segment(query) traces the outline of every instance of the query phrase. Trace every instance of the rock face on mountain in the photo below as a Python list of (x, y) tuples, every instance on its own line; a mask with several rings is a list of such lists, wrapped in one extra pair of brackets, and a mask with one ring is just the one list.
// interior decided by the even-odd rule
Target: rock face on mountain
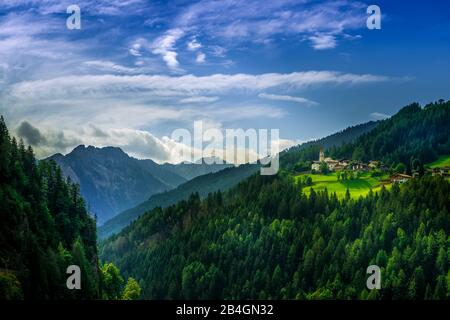
[(150, 197), (151, 195), (172, 189), (187, 180), (183, 177), (166, 169), (151, 160), (139, 160), (129, 156), (119, 148), (113, 147), (98, 148), (91, 146), (80, 145), (67, 155), (56, 154), (48, 158), (55, 161), (61, 168), (65, 176), (70, 178), (80, 185), (81, 193), (86, 200), (90, 212), (97, 216), (97, 223), (101, 224), (123, 210), (133, 207)]

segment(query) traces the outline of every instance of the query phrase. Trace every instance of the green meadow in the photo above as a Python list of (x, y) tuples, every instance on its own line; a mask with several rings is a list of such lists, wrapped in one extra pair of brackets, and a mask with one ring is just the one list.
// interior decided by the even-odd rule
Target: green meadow
[(431, 163), (427, 165), (427, 167), (434, 168), (450, 166), (450, 155), (446, 155), (439, 157), (439, 159), (434, 162)]
[[(336, 173), (322, 174), (302, 174), (297, 176), (295, 180), (299, 180), (301, 177), (310, 176), (313, 182), (312, 186), (303, 188), (303, 192), (308, 196), (310, 193), (312, 188), (317, 192), (327, 189), (330, 194), (336, 193), (337, 197), (341, 199), (344, 198), (347, 190), (348, 189), (352, 198), (358, 198), (367, 195), (371, 190), (375, 192), (380, 190), (382, 185), (382, 180), (388, 179), (388, 175), (381, 177), (371, 177), (370, 172), (363, 172), (358, 179), (338, 181)], [(386, 185), (387, 189), (391, 185)]]

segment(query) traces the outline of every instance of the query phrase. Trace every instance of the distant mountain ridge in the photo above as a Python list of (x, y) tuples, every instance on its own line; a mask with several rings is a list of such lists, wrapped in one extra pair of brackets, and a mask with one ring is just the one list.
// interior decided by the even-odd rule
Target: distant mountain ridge
[(90, 212), (98, 217), (96, 221), (100, 224), (112, 217), (119, 212), (131, 207), (147, 199), (150, 195), (171, 189), (186, 181), (183, 177), (164, 169), (151, 160), (139, 160), (129, 156), (119, 148), (113, 147), (96, 148), (98, 147), (80, 145), (67, 155), (55, 154), (47, 159), (55, 161), (61, 168), (64, 175), (80, 185), (81, 193), (86, 200)]
[[(197, 162), (191, 163), (181, 163), (177, 164), (165, 163), (161, 165), (164, 169), (183, 177), (187, 180), (190, 180), (198, 176), (204, 175), (210, 173), (217, 172), (226, 168), (233, 167), (233, 165), (229, 164), (218, 158), (203, 158)], [(213, 163), (208, 166), (206, 163)]]

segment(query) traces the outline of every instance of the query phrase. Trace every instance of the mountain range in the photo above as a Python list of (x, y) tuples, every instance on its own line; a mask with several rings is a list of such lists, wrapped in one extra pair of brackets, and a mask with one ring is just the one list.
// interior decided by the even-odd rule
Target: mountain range
[[(119, 231), (145, 212), (149, 211), (156, 207), (166, 207), (174, 204), (182, 200), (186, 200), (192, 193), (198, 193), (202, 199), (210, 193), (218, 191), (226, 191), (248, 177), (253, 174), (259, 169), (259, 165), (243, 165), (243, 166), (228, 168), (218, 172), (199, 176), (182, 184), (175, 189), (162, 193), (151, 196), (149, 199), (134, 207), (120, 213), (100, 226), (98, 230), (98, 235), (100, 239), (104, 239), (110, 235)], [(346, 143), (350, 143), (363, 134), (372, 130), (377, 126), (378, 122), (370, 122), (353, 126), (324, 138), (309, 142), (303, 144), (289, 149), (281, 153), (282, 161), (281, 165), (286, 168), (292, 160), (290, 155), (295, 155), (295, 161), (298, 161), (297, 151), (312, 147), (311, 157), (316, 157), (318, 152), (314, 149), (318, 144), (325, 147), (338, 146)], [(193, 172), (198, 173), (205, 169), (201, 166), (193, 164), (187, 164), (185, 165), (166, 165), (175, 173), (186, 175)]]
[(152, 195), (176, 188), (179, 185), (199, 175), (220, 170), (230, 166), (229, 164), (219, 164), (207, 165), (203, 162), (200, 164), (184, 163), (176, 165), (170, 164), (159, 164), (149, 159), (142, 160), (131, 157), (118, 147), (107, 147), (99, 148), (91, 146), (80, 145), (66, 155), (56, 154), (46, 159), (53, 160), (61, 167), (63, 174), (74, 182), (80, 185), (81, 193), (87, 203), (89, 211), (98, 218), (96, 223), (100, 225), (120, 212), (133, 207), (146, 200)]

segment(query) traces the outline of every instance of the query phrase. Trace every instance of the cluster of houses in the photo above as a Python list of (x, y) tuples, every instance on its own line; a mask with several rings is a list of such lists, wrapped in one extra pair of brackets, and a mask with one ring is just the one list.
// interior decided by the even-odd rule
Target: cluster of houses
[(450, 166), (446, 166), (444, 167), (433, 168), (429, 168), (425, 171), (433, 176), (444, 176), (449, 177), (450, 175)]
[(325, 158), (323, 148), (321, 148), (319, 154), (319, 161), (313, 161), (311, 166), (311, 170), (316, 171), (320, 171), (321, 164), (324, 163), (326, 164), (329, 171), (337, 171), (348, 170), (357, 171), (355, 170), (362, 171), (369, 170), (377, 168), (382, 169), (380, 170), (387, 169), (378, 161), (371, 161), (367, 164), (360, 161), (351, 161), (346, 159), (336, 160), (329, 157)]

